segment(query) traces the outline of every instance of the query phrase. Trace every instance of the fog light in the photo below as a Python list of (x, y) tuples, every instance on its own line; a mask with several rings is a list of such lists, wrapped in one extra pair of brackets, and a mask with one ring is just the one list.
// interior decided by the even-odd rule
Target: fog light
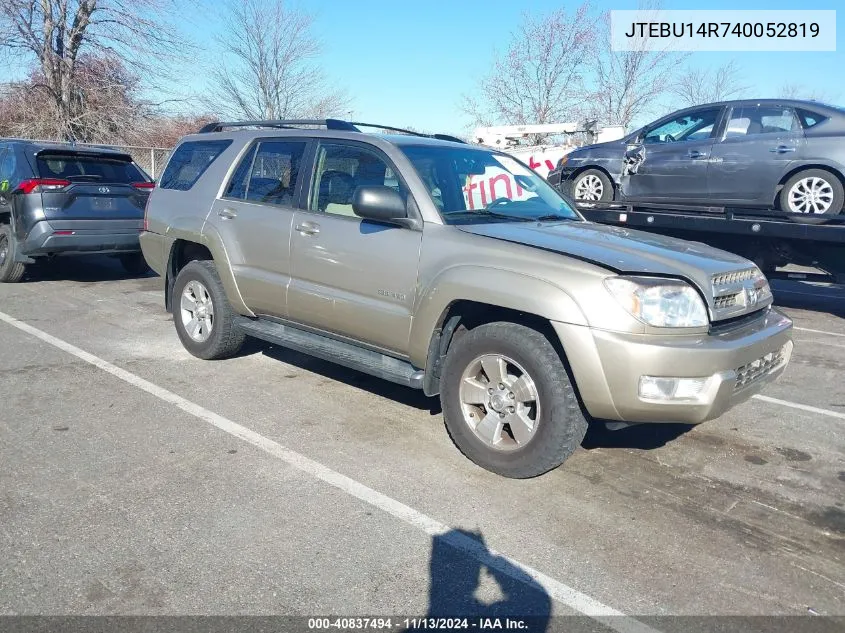
[(707, 378), (688, 378), (641, 376), (639, 382), (639, 396), (644, 399), (659, 400), (695, 400), (706, 385)]

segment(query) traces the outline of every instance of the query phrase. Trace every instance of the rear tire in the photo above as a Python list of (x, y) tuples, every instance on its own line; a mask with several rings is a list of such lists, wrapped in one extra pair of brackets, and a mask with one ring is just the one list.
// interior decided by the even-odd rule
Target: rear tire
[(187, 264), (179, 273), (175, 281), (173, 299), (173, 317), (177, 333), (185, 349), (198, 358), (209, 360), (223, 359), (235, 355), (241, 348), (246, 337), (244, 333), (235, 327), (234, 322), (236, 315), (228, 301), (222, 284), (213, 261), (205, 260), (195, 260)]
[(9, 224), (2, 224), (0, 227), (0, 282), (5, 283), (15, 283), (20, 281), (25, 271), (25, 264), (15, 261), (17, 244), (13, 233)]
[(142, 253), (123, 254), (119, 257), (121, 264), (125, 271), (133, 275), (142, 275), (147, 273), (150, 269)]
[[(447, 431), (458, 449), (474, 463), (492, 472), (508, 478), (527, 478), (539, 476), (561, 465), (580, 445), (587, 431), (587, 421), (582, 413), (568, 374), (560, 357), (550, 341), (538, 331), (522, 325), (504, 322), (496, 322), (479, 326), (455, 339), (450, 346), (445, 360), (441, 381), (441, 402)], [(531, 427), (518, 425), (526, 419), (534, 423)], [(475, 401), (485, 399), (486, 403), (475, 405)], [(497, 363), (495, 359), (504, 359), (504, 366)], [(484, 427), (497, 429), (489, 434)], [(534, 417), (531, 421), (532, 405)]]
[[(789, 219), (796, 222), (808, 224), (821, 224), (843, 211), (845, 204), (845, 189), (838, 177), (830, 172), (819, 169), (810, 169), (799, 172), (793, 176), (785, 183), (778, 196), (778, 205), (781, 210), (789, 214)], [(817, 196), (813, 202), (813, 191)]]
[(614, 192), (613, 185), (610, 179), (603, 171), (596, 169), (589, 169), (580, 173), (572, 179), (571, 190), (571, 197), (578, 202), (603, 202), (612, 201), (614, 197)]

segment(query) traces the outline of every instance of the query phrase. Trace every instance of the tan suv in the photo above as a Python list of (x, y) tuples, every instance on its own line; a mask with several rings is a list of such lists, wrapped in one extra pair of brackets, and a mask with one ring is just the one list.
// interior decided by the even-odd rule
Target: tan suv
[(141, 244), (146, 261), (165, 279), (165, 300), (185, 349), (203, 359), (232, 357), (250, 335), (441, 397), (446, 428), (459, 449), (474, 462), (500, 475), (518, 478), (536, 476), (560, 465), (581, 443), (589, 418), (618, 422), (703, 422), (748, 398), (783, 371), (792, 353), (791, 320), (773, 308), (768, 282), (752, 262), (704, 245), (590, 223), (537, 174), (511, 156), (438, 135), (429, 136), (378, 126), (401, 134), (367, 134), (356, 124), (331, 120), (216, 123), (180, 141), (149, 201)]

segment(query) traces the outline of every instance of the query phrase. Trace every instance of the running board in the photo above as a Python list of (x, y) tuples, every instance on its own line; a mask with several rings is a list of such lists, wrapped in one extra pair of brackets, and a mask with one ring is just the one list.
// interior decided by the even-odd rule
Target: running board
[(235, 326), (248, 335), (272, 343), (352, 369), (399, 384), (418, 389), (423, 387), (424, 371), (416, 368), (408, 362), (345, 342), (290, 326), (263, 319), (252, 319), (240, 316), (235, 318)]

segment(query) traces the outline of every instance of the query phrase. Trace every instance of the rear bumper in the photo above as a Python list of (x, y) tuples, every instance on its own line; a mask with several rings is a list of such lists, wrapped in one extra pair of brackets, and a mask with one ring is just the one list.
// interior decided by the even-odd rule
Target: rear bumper
[(77, 221), (63, 221), (60, 227), (52, 225), (47, 221), (41, 221), (34, 225), (23, 242), (18, 247), (21, 254), (29, 257), (58, 254), (111, 253), (131, 253), (140, 251), (139, 234), (143, 221)]
[[(793, 345), (791, 339), (792, 321), (773, 308), (763, 318), (732, 331), (717, 335), (675, 336), (647, 336), (616, 333), (559, 323), (553, 324), (566, 351), (583, 402), (589, 413), (597, 418), (630, 422), (669, 422), (698, 423), (718, 417), (734, 406), (748, 399), (782, 374), (790, 359)], [(684, 400), (653, 400), (639, 396), (640, 376), (706, 379), (705, 386), (697, 396)]]

